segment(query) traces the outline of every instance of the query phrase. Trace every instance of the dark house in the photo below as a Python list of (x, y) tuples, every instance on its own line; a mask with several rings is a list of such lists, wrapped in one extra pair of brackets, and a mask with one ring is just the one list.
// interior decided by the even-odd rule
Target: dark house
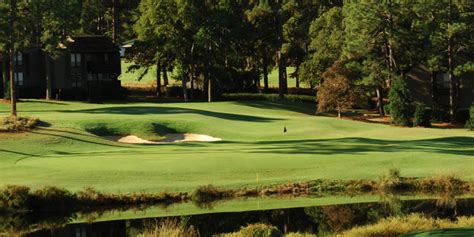
[[(435, 106), (435, 107), (447, 110), (449, 108), (450, 96), (450, 83), (447, 72), (434, 72), (432, 73), (423, 66), (415, 66), (407, 75), (407, 83), (414, 101), (418, 102), (422, 102), (429, 106)], [(467, 73), (458, 78), (459, 84), (458, 99), (457, 103), (460, 110), (467, 110), (474, 102), (474, 73)]]
[[(17, 85), (17, 93), (20, 98), (44, 98), (46, 93), (46, 62), (49, 62), (52, 87), (52, 94), (53, 98), (62, 99), (85, 99), (96, 100), (100, 98), (121, 98), (124, 94), (124, 90), (121, 86), (118, 77), (121, 72), (121, 68), (119, 48), (112, 43), (111, 39), (105, 36), (78, 36), (69, 38), (66, 44), (60, 45), (61, 50), (63, 51), (60, 57), (54, 60), (47, 56), (38, 48), (33, 48), (18, 52), (15, 58), (15, 78)], [(8, 79), (7, 74), (2, 77)], [(1, 67), (8, 70), (8, 67)]]

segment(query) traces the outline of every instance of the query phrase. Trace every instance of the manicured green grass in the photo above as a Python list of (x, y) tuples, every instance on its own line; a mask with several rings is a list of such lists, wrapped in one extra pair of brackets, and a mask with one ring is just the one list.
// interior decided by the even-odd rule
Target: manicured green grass
[[(34, 100), (19, 103), (20, 115), (38, 117), (48, 125), (28, 133), (16, 134), (0, 134), (0, 186), (7, 184), (21, 184), (37, 188), (49, 185), (65, 187), (74, 191), (90, 186), (105, 192), (170, 191), (190, 191), (199, 186), (210, 184), (226, 187), (250, 186), (325, 178), (330, 179), (375, 179), (390, 168), (400, 168), (402, 176), (418, 177), (434, 175), (438, 173), (453, 173), (465, 179), (474, 180), (474, 133), (465, 129), (446, 129), (400, 128), (311, 115), (314, 111), (313, 106), (295, 103), (260, 102), (174, 103), (167, 104), (145, 103), (124, 103), (90, 104), (78, 102), (52, 102)], [(106, 140), (87, 131), (138, 135), (147, 138), (157, 138), (171, 131), (200, 133), (222, 138), (223, 142), (211, 143), (191, 143), (156, 145), (126, 145)], [(8, 106), (1, 104), (0, 116), (8, 114)], [(288, 132), (282, 133), (286, 125)]]

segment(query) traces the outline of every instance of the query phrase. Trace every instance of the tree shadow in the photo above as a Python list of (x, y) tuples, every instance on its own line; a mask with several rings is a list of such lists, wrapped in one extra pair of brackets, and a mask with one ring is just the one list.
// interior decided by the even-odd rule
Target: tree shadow
[(247, 106), (260, 109), (269, 109), (287, 111), (291, 111), (299, 113), (301, 113), (309, 115), (315, 115), (316, 113), (316, 109), (315, 104), (313, 104), (305, 102), (293, 102), (281, 101), (277, 102), (265, 101), (235, 101), (231, 103), (233, 103), (239, 105)]
[(324, 139), (302, 140), (266, 141), (254, 142), (252, 143), (227, 141), (226, 143), (233, 143), (254, 145), (246, 150), (250, 153), (269, 153), (292, 154), (321, 154), (325, 155), (344, 154), (359, 154), (373, 152), (389, 153), (396, 152), (426, 152), (470, 156), (474, 156), (474, 137), (451, 137), (431, 139), (415, 140), (390, 140), (374, 139), (354, 137), (355, 138)]
[[(46, 136), (50, 136), (68, 139), (84, 143), (87, 143), (97, 145), (113, 147), (124, 147), (124, 145), (116, 145), (108, 143), (107, 140), (103, 139), (104, 142), (97, 142), (89, 140), (79, 138), (72, 136), (66, 132), (59, 130), (40, 129), (36, 129), (36, 130), (29, 131), (29, 133), (41, 135)], [(96, 138), (99, 139), (101, 138)]]
[(18, 102), (25, 103), (39, 103), (46, 104), (63, 105), (68, 105), (68, 103), (63, 102), (59, 101), (49, 100), (33, 100), (27, 99), (23, 99), (20, 101)]
[(110, 107), (90, 109), (78, 110), (71, 111), (67, 110), (61, 110), (57, 112), (72, 113), (78, 113), (101, 114), (113, 114), (136, 115), (146, 115), (151, 114), (155, 115), (160, 114), (196, 114), (223, 119), (236, 121), (257, 122), (268, 122), (281, 119), (261, 117), (256, 116), (227, 113), (210, 111), (194, 109), (174, 107), (144, 106), (123, 106), (119, 107)]

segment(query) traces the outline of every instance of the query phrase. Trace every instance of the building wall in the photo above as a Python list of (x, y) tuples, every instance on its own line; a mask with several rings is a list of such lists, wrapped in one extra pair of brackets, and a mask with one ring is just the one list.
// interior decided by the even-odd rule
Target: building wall
[[(436, 99), (436, 103), (438, 106), (445, 107), (449, 106), (450, 95), (449, 94), (449, 82), (443, 86), (443, 84), (440, 80), (441, 73), (434, 73), (432, 78), (431, 73), (422, 66), (417, 66), (410, 71), (407, 75), (407, 84), (411, 93), (413, 100), (417, 102), (423, 102), (429, 106), (433, 106), (433, 99)], [(474, 102), (474, 73), (464, 75), (459, 78), (460, 82), (459, 99), (459, 108), (469, 108)], [(432, 81), (434, 80), (434, 86)]]
[(459, 97), (460, 101), (459, 108), (468, 108), (472, 105), (474, 105), (474, 73), (468, 73), (464, 75), (463, 75), (460, 80), (461, 86), (460, 85)]
[(417, 66), (412, 69), (407, 75), (407, 85), (412, 95), (412, 99), (416, 102), (422, 102), (429, 106), (433, 105), (433, 101), (432, 95), (433, 91), (431, 79), (431, 74), (422, 66)]

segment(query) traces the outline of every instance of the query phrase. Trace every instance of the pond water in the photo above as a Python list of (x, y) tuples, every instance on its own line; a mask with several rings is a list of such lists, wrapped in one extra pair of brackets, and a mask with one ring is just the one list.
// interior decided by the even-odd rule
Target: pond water
[(330, 233), (337, 233), (358, 226), (377, 222), (382, 218), (413, 213), (420, 213), (434, 217), (454, 219), (458, 216), (474, 216), (474, 198), (469, 196), (422, 197), (418, 196), (374, 196), (334, 197), (314, 198), (310, 197), (294, 198), (258, 198), (223, 201), (204, 206), (191, 203), (176, 204), (168, 206), (158, 206), (143, 208), (128, 208), (109, 210), (98, 212), (66, 213), (20, 213), (5, 215), (0, 215), (0, 236), (22, 236), (41, 237), (46, 236), (63, 237), (127, 237), (136, 236), (143, 232), (144, 226), (156, 223), (166, 218), (173, 218), (193, 226), (198, 230), (201, 236), (210, 236), (221, 233), (225, 233), (238, 231), (241, 227), (251, 223), (268, 223), (274, 225), (283, 232)]

